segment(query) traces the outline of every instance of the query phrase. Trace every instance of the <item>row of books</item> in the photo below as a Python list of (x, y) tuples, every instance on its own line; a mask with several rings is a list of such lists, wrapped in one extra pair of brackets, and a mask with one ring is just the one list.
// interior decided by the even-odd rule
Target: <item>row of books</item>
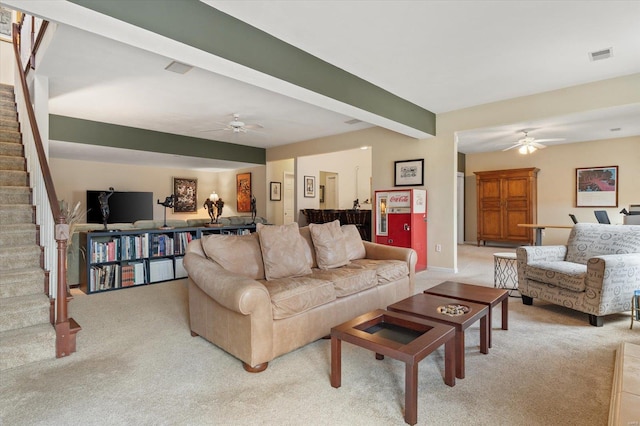
[(139, 234), (141, 235), (122, 236), (122, 259), (124, 260), (145, 258), (149, 257), (149, 234)]
[(93, 240), (92, 245), (90, 262), (95, 264), (123, 260), (127, 260), (142, 259), (150, 257), (170, 256), (176, 254), (185, 254), (187, 244), (195, 237), (189, 232), (174, 233), (174, 237), (164, 234), (152, 234), (126, 235), (106, 241)]
[(165, 281), (174, 279), (173, 259), (159, 259), (157, 260), (152, 260), (149, 262), (150, 282), (154, 282)]
[(142, 284), (146, 283), (146, 270), (144, 262), (135, 262), (125, 265), (113, 264), (97, 266), (92, 266), (90, 270), (89, 279), (89, 291), (92, 292), (108, 290)]
[(120, 246), (120, 239), (115, 239), (108, 241), (104, 242), (96, 241), (92, 241), (91, 263), (98, 263), (115, 261), (119, 260)]

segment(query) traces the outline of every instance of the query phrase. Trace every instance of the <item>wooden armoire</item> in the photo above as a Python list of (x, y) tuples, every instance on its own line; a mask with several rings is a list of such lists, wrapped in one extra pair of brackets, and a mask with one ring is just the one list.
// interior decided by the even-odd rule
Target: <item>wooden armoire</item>
[(477, 200), (477, 241), (479, 245), (488, 241), (527, 244), (533, 245), (534, 241), (533, 229), (518, 226), (518, 224), (535, 224), (537, 219), (537, 178), (538, 168), (513, 169), (476, 172)]

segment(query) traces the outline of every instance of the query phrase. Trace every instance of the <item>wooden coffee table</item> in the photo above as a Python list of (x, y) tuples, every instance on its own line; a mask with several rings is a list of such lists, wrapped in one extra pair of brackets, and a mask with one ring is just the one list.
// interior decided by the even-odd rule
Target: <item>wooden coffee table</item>
[[(456, 357), (456, 377), (461, 379), (465, 378), (465, 330), (479, 319), (480, 321), (480, 352), (484, 354), (488, 354), (488, 330), (489, 330), (487, 318), (489, 309), (488, 306), (476, 303), (422, 293), (420, 293), (388, 306), (386, 310), (397, 312), (408, 313), (406, 314), (449, 325), (454, 326), (456, 331), (455, 335)], [(447, 315), (440, 312), (438, 308), (449, 305), (457, 305), (459, 304), (468, 307), (468, 312), (454, 316)]]
[(508, 330), (508, 301), (509, 292), (504, 289), (487, 287), (461, 283), (457, 282), (447, 281), (426, 290), (423, 293), (447, 297), (460, 300), (473, 302), (489, 306), (488, 318), (489, 324), (489, 336), (488, 347), (492, 348), (492, 310), (498, 303), (502, 303), (502, 330)]
[(436, 349), (445, 344), (445, 373), (444, 382), (450, 386), (455, 386), (455, 365), (456, 361), (455, 332), (454, 327), (426, 320), (413, 316), (383, 310), (379, 309), (360, 316), (331, 329), (331, 386), (338, 389), (341, 385), (341, 342), (345, 341), (375, 352), (377, 359), (383, 359), (385, 355), (405, 363), (405, 422), (411, 425), (417, 424), (417, 409), (418, 363)]

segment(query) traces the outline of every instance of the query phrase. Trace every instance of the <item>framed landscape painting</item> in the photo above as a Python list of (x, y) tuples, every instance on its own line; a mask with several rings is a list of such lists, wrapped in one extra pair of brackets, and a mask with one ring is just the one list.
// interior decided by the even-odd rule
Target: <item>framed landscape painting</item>
[(251, 212), (251, 173), (241, 173), (236, 175), (237, 193), (237, 212)]
[(617, 207), (618, 203), (618, 184), (619, 180), (618, 171), (618, 166), (603, 166), (605, 167), (576, 168), (576, 207)]
[(175, 196), (174, 209), (174, 213), (191, 212), (197, 212), (197, 179), (187, 178), (173, 178), (173, 193)]

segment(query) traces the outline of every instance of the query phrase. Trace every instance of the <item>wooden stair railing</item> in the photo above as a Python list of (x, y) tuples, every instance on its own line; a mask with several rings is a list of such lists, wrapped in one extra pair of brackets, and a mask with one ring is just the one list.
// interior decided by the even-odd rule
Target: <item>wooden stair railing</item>
[[(57, 249), (57, 273), (52, 318), (55, 318), (54, 325), (56, 332), (56, 358), (67, 356), (76, 351), (76, 333), (81, 329), (77, 322), (68, 317), (68, 312), (67, 308), (69, 297), (66, 280), (67, 270), (66, 262), (67, 246), (69, 235), (69, 226), (60, 206), (55, 189), (32, 105), (28, 102), (24, 102), (38, 158), (38, 162), (41, 170), (44, 187), (49, 203), (55, 226), (54, 236)], [(21, 27), (15, 22), (13, 28), (13, 45), (20, 87), (24, 100), (31, 99), (24, 69), (20, 55), (20, 35)], [(30, 65), (34, 65), (35, 50), (32, 45)], [(42, 34), (47, 26), (43, 25)]]

